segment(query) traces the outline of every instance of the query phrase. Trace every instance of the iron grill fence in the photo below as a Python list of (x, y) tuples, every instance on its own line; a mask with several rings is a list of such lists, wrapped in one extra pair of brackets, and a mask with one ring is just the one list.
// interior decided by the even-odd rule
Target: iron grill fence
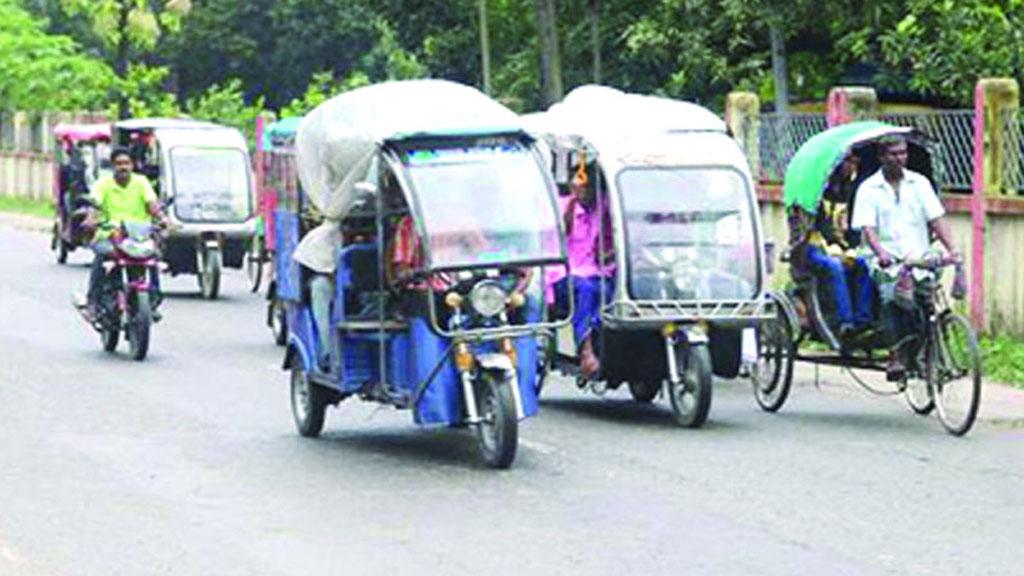
[(759, 135), (759, 148), (760, 166), (752, 166), (752, 171), (762, 181), (771, 181), (782, 182), (786, 167), (797, 150), (809, 139), (827, 128), (826, 114), (802, 113), (781, 114), (773, 113), (760, 114)]
[(1002, 185), (1005, 193), (1019, 195), (1024, 193), (1024, 154), (1024, 114), (1019, 110), (1012, 110), (1004, 113), (1002, 117), (1003, 138), (1001, 142), (1001, 150), (1004, 161), (1003, 172), (1003, 180)]
[(967, 192), (971, 191), (973, 172), (973, 140), (975, 111), (970, 109), (911, 113), (891, 113), (879, 115), (879, 120), (892, 124), (916, 128), (926, 135), (932, 142), (938, 156), (935, 168), (936, 172), (935, 177), (941, 188), (948, 192)]

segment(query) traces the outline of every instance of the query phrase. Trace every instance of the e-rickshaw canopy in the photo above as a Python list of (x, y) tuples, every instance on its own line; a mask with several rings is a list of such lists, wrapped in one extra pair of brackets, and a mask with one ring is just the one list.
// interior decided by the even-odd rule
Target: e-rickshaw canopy
[(309, 200), (325, 217), (325, 223), (305, 236), (295, 254), (296, 259), (315, 270), (327, 273), (334, 269), (334, 252), (340, 243), (336, 224), (350, 212), (357, 200), (355, 185), (365, 180), (378, 149), (384, 144), (417, 138), (497, 135), (525, 133), (517, 115), (474, 88), (444, 80), (412, 80), (381, 83), (346, 92), (323, 103), (303, 118), (296, 136), (296, 156), (300, 180)]
[(88, 141), (110, 141), (111, 137), (111, 129), (110, 125), (105, 123), (83, 124), (62, 124), (55, 125), (53, 131), (55, 138), (69, 142)]

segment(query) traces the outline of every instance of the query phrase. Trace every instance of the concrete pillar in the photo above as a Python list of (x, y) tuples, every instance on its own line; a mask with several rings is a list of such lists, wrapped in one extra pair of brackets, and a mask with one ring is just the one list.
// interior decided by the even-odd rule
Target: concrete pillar
[(759, 132), (760, 134), (760, 103), (757, 95), (749, 92), (731, 92), (726, 96), (725, 119), (728, 128), (746, 156), (754, 178), (758, 179), (761, 170)]
[(830, 90), (827, 101), (827, 124), (831, 127), (856, 121), (875, 118), (878, 112), (878, 100), (874, 88), (866, 87), (848, 86), (850, 87), (835, 87)]
[(1019, 151), (1016, 146), (1006, 146), (1005, 140), (1019, 137), (1019, 129), (1008, 125), (1009, 120), (1018, 121), (1015, 114), (1019, 108), (1019, 85), (1014, 79), (997, 78), (993, 79), (982, 79), (976, 84), (975, 93), (974, 146), (971, 212), (972, 220), (972, 258), (970, 292), (970, 310), (972, 322), (977, 330), (987, 329), (987, 316), (985, 306), (985, 234), (987, 222), (986, 197), (1003, 194), (1008, 172), (1017, 175), (1018, 170), (1009, 170), (1013, 162), (1019, 162)]

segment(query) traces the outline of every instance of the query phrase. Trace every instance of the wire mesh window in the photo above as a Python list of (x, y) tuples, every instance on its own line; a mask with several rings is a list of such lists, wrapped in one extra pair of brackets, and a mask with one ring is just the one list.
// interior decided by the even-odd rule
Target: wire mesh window
[(927, 135), (934, 142), (934, 150), (937, 155), (935, 168), (937, 181), (945, 192), (956, 192), (969, 193), (972, 187), (973, 161), (974, 110), (966, 109), (913, 113), (896, 113), (880, 114), (879, 120), (895, 125), (913, 127)]
[(795, 153), (807, 140), (828, 127), (825, 114), (802, 113), (788, 114), (767, 113), (760, 116), (759, 136), (760, 148), (760, 166), (752, 166), (752, 170), (761, 181), (782, 182), (786, 167)]

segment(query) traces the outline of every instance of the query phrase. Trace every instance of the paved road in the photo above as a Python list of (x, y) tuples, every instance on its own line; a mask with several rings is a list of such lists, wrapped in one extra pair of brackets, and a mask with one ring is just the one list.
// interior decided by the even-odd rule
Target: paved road
[(803, 372), (787, 409), (775, 416), (760, 413), (743, 383), (718, 382), (710, 423), (699, 432), (674, 428), (666, 405), (637, 406), (618, 393), (604, 399), (580, 395), (565, 381), (549, 389), (540, 416), (523, 424), (520, 454), (512, 470), (498, 473), (477, 465), (470, 435), (414, 429), (404, 413), (353, 403), (329, 412), (326, 435), (315, 441), (298, 438), (292, 426), (280, 353), (261, 324), (261, 301), (245, 291), (240, 273), (228, 275), (224, 300), (212, 304), (198, 299), (192, 277), (169, 280), (165, 319), (154, 332), (151, 357), (143, 364), (101, 353), (97, 336), (81, 322), (68, 304), (70, 290), (85, 287), (87, 254), (75, 254), (69, 267), (54, 265), (42, 234), (0, 229), (0, 575), (21, 575), (506, 574), (1007, 574), (1024, 572), (1024, 426), (982, 423), (965, 440), (948, 437), (934, 419), (915, 418), (900, 401), (863, 397), (827, 373), (820, 391)]

